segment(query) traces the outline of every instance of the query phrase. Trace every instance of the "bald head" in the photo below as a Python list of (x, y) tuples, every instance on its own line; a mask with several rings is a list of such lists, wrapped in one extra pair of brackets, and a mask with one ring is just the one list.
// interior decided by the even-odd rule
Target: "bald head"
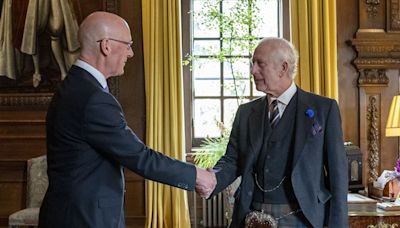
[(291, 43), (286, 40), (282, 38), (272, 37), (268, 37), (261, 40), (256, 49), (262, 49), (267, 48), (270, 50), (266, 53), (268, 53), (272, 60), (274, 60), (277, 62), (287, 62), (288, 64), (289, 72), (288, 70), (289, 75), (293, 80), (296, 75), (298, 62), (298, 54), (292, 43)]
[(124, 72), (124, 67), (128, 59), (134, 55), (131, 45), (133, 43), (129, 26), (125, 20), (119, 16), (108, 12), (94, 12), (84, 19), (80, 26), (78, 35), (81, 46), (81, 49), (79, 59), (89, 64), (103, 74), (105, 78), (122, 75)]
[(111, 37), (115, 39), (126, 39), (127, 34), (130, 34), (130, 30), (128, 24), (124, 19), (117, 15), (111, 13), (98, 11), (91, 14), (84, 19), (80, 26), (78, 35), (81, 46), (81, 51), (84, 54), (94, 54), (94, 51), (97, 50), (97, 46), (96, 42), (105, 38), (109, 38)]

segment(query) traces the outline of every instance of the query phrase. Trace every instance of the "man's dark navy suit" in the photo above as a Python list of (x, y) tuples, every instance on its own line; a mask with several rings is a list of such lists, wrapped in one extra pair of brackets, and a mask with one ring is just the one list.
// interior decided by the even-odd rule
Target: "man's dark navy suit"
[(73, 66), (59, 89), (54, 95), (47, 114), (47, 153), (49, 186), (40, 211), (39, 227), (66, 227), (70, 228), (87, 227), (104, 228), (117, 227), (124, 227), (123, 199), (124, 194), (123, 166), (146, 178), (163, 183), (188, 190), (193, 190), (195, 186), (196, 171), (194, 166), (167, 157), (145, 146), (127, 125), (120, 105), (112, 95), (105, 91), (95, 78), (82, 68)]

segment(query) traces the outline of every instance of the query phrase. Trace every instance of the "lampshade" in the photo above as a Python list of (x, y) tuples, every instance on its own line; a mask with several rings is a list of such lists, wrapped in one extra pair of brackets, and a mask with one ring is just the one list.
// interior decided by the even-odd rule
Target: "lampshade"
[(396, 95), (398, 96), (394, 96), (391, 105), (390, 110), (386, 127), (386, 136), (400, 136), (400, 95)]

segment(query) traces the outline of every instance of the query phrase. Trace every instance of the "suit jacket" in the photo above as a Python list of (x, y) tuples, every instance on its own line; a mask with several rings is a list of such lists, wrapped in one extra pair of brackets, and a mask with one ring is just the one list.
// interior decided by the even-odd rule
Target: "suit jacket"
[[(347, 174), (347, 161), (343, 143), (340, 114), (337, 101), (306, 92), (297, 87), (297, 108), (295, 116), (295, 130), (292, 172), (290, 176), (296, 198), (305, 216), (314, 227), (322, 227), (326, 224), (330, 227), (348, 227), (347, 200), (348, 179)], [(244, 219), (250, 209), (254, 187), (253, 168), (260, 152), (263, 140), (264, 131), (268, 131), (260, 126), (264, 126), (264, 116), (268, 114), (265, 107), (267, 100), (265, 96), (261, 98), (240, 106), (236, 114), (226, 153), (218, 162), (215, 167), (217, 179), (217, 185), (213, 195), (223, 190), (240, 175), (242, 179), (241, 184), (235, 194), (235, 203), (231, 227), (244, 227)], [(312, 110), (315, 115), (306, 115), (306, 110)]]
[(103, 89), (99, 83), (88, 72), (74, 65), (54, 96), (47, 112), (47, 153), (49, 186), (40, 210), (39, 227), (108, 227), (124, 227), (124, 215), (123, 211), (124, 189), (123, 166), (146, 178), (163, 183), (188, 190), (194, 190), (196, 175), (196, 171), (194, 166), (168, 157), (145, 146), (127, 125), (120, 105), (112, 95)]

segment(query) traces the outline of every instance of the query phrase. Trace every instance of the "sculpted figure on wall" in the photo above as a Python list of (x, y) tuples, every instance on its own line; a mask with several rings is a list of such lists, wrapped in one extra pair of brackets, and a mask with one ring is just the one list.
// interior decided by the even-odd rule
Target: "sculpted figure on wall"
[(72, 0), (35, 0), (23, 1), (3, 0), (0, 22), (0, 75), (15, 80), (21, 73), (23, 66), (20, 56), (26, 54), (32, 57), (34, 71), (32, 77), (33, 86), (37, 87), (42, 79), (40, 68), (41, 53), (39, 49), (39, 36), (45, 33), (50, 36), (52, 53), (60, 71), (61, 79), (64, 79), (67, 71), (78, 55), (79, 51), (79, 43), (77, 39), (78, 23), (74, 11)]

